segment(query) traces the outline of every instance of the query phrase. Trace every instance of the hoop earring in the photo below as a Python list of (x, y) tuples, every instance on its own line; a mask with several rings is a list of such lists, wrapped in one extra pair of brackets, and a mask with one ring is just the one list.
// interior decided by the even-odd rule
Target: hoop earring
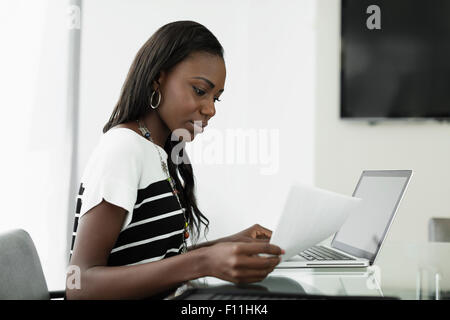
[(156, 90), (154, 91), (153, 92), (151, 96), (150, 103), (150, 107), (153, 109), (157, 109), (159, 107), (161, 100), (161, 95), (158, 91), (158, 100), (156, 105), (154, 105), (152, 104), (154, 96), (154, 95), (157, 91)]

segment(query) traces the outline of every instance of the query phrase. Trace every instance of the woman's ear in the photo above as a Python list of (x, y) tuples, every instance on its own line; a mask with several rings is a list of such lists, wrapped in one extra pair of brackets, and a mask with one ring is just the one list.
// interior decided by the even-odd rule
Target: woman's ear
[(153, 89), (156, 90), (160, 88), (164, 83), (166, 76), (166, 72), (164, 71), (160, 71), (156, 77), (156, 79), (153, 84)]

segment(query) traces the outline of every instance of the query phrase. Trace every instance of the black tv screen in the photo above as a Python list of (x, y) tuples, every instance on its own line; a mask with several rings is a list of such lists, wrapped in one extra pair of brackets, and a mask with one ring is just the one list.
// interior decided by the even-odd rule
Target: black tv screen
[(341, 0), (341, 118), (362, 118), (366, 119), (387, 118), (427, 118), (450, 119), (450, 0)]

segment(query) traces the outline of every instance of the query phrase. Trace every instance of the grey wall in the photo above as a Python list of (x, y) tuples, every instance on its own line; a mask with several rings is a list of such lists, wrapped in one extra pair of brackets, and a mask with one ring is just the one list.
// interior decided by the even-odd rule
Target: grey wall
[[(338, 192), (351, 194), (363, 169), (414, 169), (414, 175), (387, 238), (386, 247), (382, 250), (378, 262), (382, 268), (391, 270), (393, 264), (402, 268), (404, 262), (396, 258), (399, 249), (424, 244), (427, 239), (427, 224), (430, 217), (450, 217), (450, 124), (443, 124), (432, 122), (390, 122), (372, 126), (365, 122), (344, 121), (339, 119), (340, 26), (340, 1), (319, 0), (317, 10), (316, 105), (315, 128), (315, 181), (318, 186)], [(397, 272), (384, 272), (383, 280), (392, 286), (410, 284), (413, 271), (410, 267), (406, 273), (399, 268)]]

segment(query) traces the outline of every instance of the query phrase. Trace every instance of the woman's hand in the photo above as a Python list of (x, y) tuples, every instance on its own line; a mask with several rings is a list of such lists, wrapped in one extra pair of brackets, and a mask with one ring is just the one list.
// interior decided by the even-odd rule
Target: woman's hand
[(253, 225), (253, 226), (231, 236), (225, 238), (226, 241), (235, 242), (267, 242), (271, 239), (272, 231), (270, 230), (265, 228), (258, 224)]
[(225, 242), (269, 242), (269, 241), (273, 232), (263, 227), (258, 224), (253, 225), (253, 226), (233, 235), (211, 241), (193, 245), (188, 248), (189, 252), (190, 251), (214, 245)]
[[(207, 268), (207, 275), (219, 278), (228, 281), (236, 283), (245, 283), (262, 281), (274, 269), (276, 265), (280, 263), (281, 259), (278, 255), (285, 254), (283, 250), (277, 246), (265, 242), (222, 242), (209, 247), (203, 248), (205, 252)], [(271, 256), (259, 256), (259, 254), (267, 254)]]

